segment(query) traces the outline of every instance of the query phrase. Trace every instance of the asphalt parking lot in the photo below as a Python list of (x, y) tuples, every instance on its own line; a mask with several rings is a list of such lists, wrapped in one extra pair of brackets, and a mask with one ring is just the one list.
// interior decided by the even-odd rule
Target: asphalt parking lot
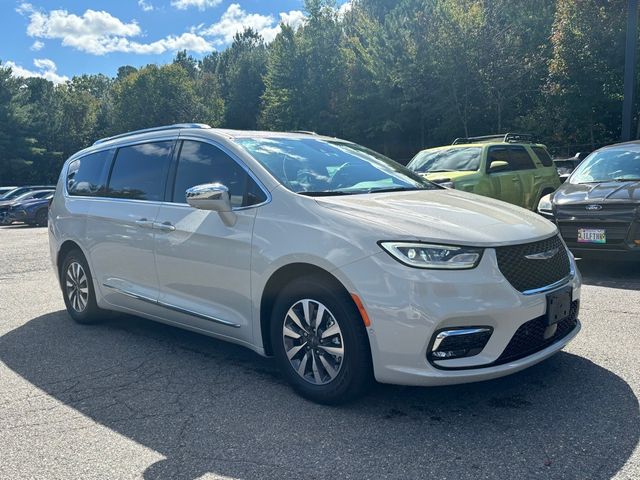
[(443, 388), (412, 388), (380, 385), (358, 403), (335, 408), (316, 405), (297, 397), (280, 378), (272, 362), (239, 347), (134, 317), (120, 316), (98, 326), (80, 326), (68, 319), (49, 259), (46, 228), (0, 227), (0, 478), (164, 479), (229, 478), (315, 478), (560, 479), (640, 479), (640, 265), (580, 261), (584, 281), (580, 335), (561, 353), (531, 369), (506, 378), (483, 383)]

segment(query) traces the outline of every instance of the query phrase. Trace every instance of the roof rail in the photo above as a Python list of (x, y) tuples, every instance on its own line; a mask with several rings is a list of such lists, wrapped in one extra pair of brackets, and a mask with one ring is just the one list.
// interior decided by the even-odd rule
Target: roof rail
[(525, 133), (508, 133), (504, 134), (500, 134), (471, 137), (463, 137), (457, 138), (453, 141), (452, 145), (467, 143), (473, 143), (484, 142), (484, 141), (501, 139), (505, 143), (534, 143), (534, 135)]
[(137, 130), (116, 135), (110, 137), (106, 137), (95, 141), (93, 145), (99, 144), (116, 139), (139, 134), (169, 130), (188, 128), (208, 129), (213, 128), (206, 124), (196, 123), (179, 123), (177, 124), (163, 126)]
[(312, 135), (318, 135), (317, 133), (313, 131), (301, 130), (295, 130), (288, 132), (291, 133), (303, 134)]

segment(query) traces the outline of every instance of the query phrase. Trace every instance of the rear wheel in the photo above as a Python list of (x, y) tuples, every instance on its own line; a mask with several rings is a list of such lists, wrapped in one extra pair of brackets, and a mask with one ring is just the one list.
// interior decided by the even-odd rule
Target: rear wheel
[(306, 278), (286, 286), (276, 300), (271, 319), (271, 338), (275, 356), (281, 370), (294, 389), (303, 396), (318, 403), (336, 404), (351, 400), (363, 394), (372, 381), (371, 355), (367, 335), (359, 313), (346, 293), (330, 287), (325, 283), (313, 278)]
[(41, 209), (43, 210), (39, 210), (36, 214), (35, 221), (36, 225), (40, 227), (44, 227), (47, 226), (48, 222), (48, 211), (45, 209)]
[(68, 313), (77, 322), (83, 324), (88, 324), (97, 323), (103, 320), (105, 316), (105, 312), (98, 308), (97, 304), (90, 271), (87, 263), (82, 253), (78, 250), (72, 250), (66, 256), (62, 264), (61, 273), (61, 283), (63, 292), (63, 296)]

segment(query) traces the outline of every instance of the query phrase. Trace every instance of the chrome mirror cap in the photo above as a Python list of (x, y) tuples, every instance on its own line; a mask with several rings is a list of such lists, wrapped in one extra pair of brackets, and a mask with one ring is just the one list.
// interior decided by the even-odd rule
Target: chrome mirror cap
[(231, 226), (235, 224), (236, 216), (232, 211), (229, 190), (225, 185), (218, 183), (205, 184), (197, 185), (186, 190), (186, 199), (188, 204), (196, 209), (213, 211), (217, 211), (226, 225)]

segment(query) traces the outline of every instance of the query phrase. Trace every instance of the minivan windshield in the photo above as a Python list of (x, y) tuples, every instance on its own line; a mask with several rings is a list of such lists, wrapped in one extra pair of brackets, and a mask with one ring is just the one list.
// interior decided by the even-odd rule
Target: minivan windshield
[(596, 183), (614, 181), (640, 181), (640, 151), (620, 149), (607, 149), (589, 155), (574, 171), (569, 180), (570, 184)]
[(352, 143), (309, 136), (309, 138), (265, 137), (237, 138), (236, 142), (259, 162), (279, 181), (288, 189), (297, 193), (314, 196), (329, 195), (340, 195), (392, 191), (439, 189), (440, 187), (423, 179), (403, 166), (384, 156), (366, 148)]
[(408, 165), (408, 168), (416, 172), (423, 173), (449, 172), (456, 171), (476, 171), (480, 168), (481, 151), (481, 147), (455, 147), (451, 148), (432, 150), (425, 150), (417, 154)]

